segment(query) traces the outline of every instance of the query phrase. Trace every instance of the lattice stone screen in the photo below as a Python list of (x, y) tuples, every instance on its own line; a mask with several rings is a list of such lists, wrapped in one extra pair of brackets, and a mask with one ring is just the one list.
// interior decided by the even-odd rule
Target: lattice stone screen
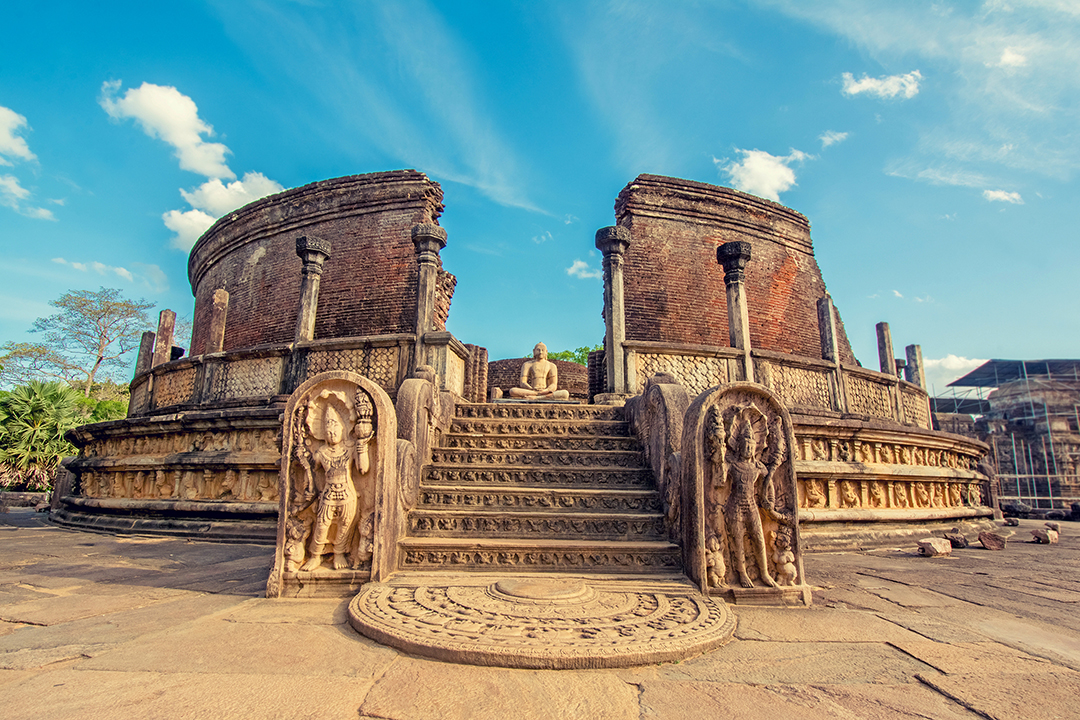
[(718, 384), (728, 382), (728, 374), (727, 361), (722, 358), (700, 356), (636, 353), (636, 379), (638, 392), (643, 388), (646, 380), (657, 373), (668, 373), (675, 377), (688, 391), (692, 398)]
[(901, 395), (906, 422), (912, 423), (921, 428), (927, 429), (931, 429), (927, 398), (918, 393), (906, 390), (901, 390)]
[(338, 349), (312, 351), (307, 357), (307, 379), (320, 373), (333, 370), (345, 370), (360, 374), (372, 380), (385, 389), (396, 390), (398, 361), (396, 345), (388, 347), (373, 347), (342, 350)]
[(831, 410), (832, 404), (828, 373), (821, 371), (769, 363), (771, 374), (771, 389), (778, 394), (787, 407), (795, 406), (816, 407)]
[(191, 398), (194, 390), (196, 375), (196, 369), (192, 367), (186, 367), (156, 376), (154, 380), (154, 404), (157, 408), (169, 406), (186, 402)]
[(227, 361), (220, 366), (210, 389), (209, 401), (215, 401), (238, 398), (271, 396), (279, 393), (283, 362), (282, 357), (267, 357)]

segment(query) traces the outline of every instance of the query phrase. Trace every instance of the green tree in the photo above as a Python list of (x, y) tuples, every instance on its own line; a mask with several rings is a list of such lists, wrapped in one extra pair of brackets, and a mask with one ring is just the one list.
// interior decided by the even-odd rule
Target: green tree
[(571, 350), (548, 352), (549, 359), (575, 362), (579, 364), (588, 366), (588, 354), (593, 351), (603, 350), (603, 344), (599, 344), (591, 347), (583, 346), (571, 351)]
[(60, 460), (65, 456), (75, 454), (76, 448), (64, 439), (65, 432), (85, 421), (79, 405), (83, 398), (78, 391), (63, 383), (34, 380), (0, 396), (0, 486), (34, 491), (48, 490)]
[(50, 304), (59, 309), (59, 313), (34, 321), (32, 332), (43, 333), (44, 341), (40, 343), (7, 343), (0, 347), (0, 380), (6, 385), (24, 384), (33, 379), (57, 379), (81, 387), (85, 397), (89, 397), (96, 382), (102, 377), (110, 379), (112, 374), (127, 367), (124, 356), (138, 346), (143, 331), (151, 325), (147, 313), (154, 305), (144, 300), (132, 300), (123, 296), (119, 290), (101, 287), (98, 291), (69, 291)]

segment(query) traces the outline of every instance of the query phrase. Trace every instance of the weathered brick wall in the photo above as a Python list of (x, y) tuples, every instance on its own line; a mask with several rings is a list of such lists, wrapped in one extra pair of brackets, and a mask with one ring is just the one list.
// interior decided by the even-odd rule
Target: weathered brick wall
[[(301, 261), (295, 254), (295, 237), (305, 234), (329, 239), (333, 249), (322, 274), (315, 334), (315, 339), (414, 332), (416, 309), (417, 262), (410, 229), (418, 223), (435, 223), (442, 210), (442, 189), (419, 171), (407, 170), (346, 177), (318, 182), (262, 199), (222, 218), (196, 243), (189, 260), (189, 277), (195, 297), (194, 329), (191, 355), (204, 352), (213, 292), (222, 287), (230, 293), (224, 349), (228, 351), (262, 344), (291, 342), (294, 336), (300, 284)], [(437, 324), (443, 329), (455, 280), (449, 276), (442, 282)]]
[[(827, 291), (814, 257), (807, 218), (789, 208), (731, 189), (655, 175), (641, 175), (622, 190), (615, 204), (617, 223), (630, 229), (633, 237), (624, 262), (626, 339), (720, 346), (729, 346), (724, 272), (716, 259), (717, 246), (733, 240), (747, 241), (752, 244), (752, 258), (746, 271), (751, 343), (756, 348), (812, 357), (821, 357), (816, 301)], [(844, 363), (856, 362), (841, 322), (838, 329), (841, 358)]]
[[(488, 362), (487, 383), (489, 397), (491, 388), (499, 386), (506, 394), (509, 389), (518, 385), (523, 364), (531, 358), (513, 358)], [(588, 376), (588, 371), (586, 367), (570, 361), (553, 360), (558, 370), (558, 387), (569, 391), (572, 399), (587, 399), (589, 391)]]

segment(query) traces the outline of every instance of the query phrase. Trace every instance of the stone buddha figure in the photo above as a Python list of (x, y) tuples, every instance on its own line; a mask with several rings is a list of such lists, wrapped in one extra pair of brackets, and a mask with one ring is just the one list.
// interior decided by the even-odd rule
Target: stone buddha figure
[(533, 359), (523, 364), (518, 386), (510, 389), (508, 394), (513, 398), (541, 400), (569, 400), (569, 391), (558, 389), (558, 373), (556, 364), (547, 359), (547, 347), (542, 343), (537, 343), (533, 350)]

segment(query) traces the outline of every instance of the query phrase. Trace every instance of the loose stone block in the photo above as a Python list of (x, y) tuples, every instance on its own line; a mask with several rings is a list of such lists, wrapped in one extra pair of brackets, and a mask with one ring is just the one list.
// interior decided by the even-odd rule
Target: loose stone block
[(953, 532), (951, 533), (944, 533), (944, 538), (949, 541), (952, 548), (964, 548), (968, 547), (968, 542), (966, 536), (960, 533)]
[(924, 538), (918, 542), (919, 554), (930, 557), (938, 557), (950, 555), (953, 546), (949, 540), (938, 538)]
[(1060, 533), (1061, 529), (1059, 523), (1051, 521), (1044, 523), (1046, 527), (1056, 532)]
[(1005, 550), (1007, 543), (1007, 537), (998, 533), (990, 532), (982, 532), (978, 534), (978, 539), (985, 549), (990, 550)]
[(1059, 536), (1057, 532), (1049, 528), (1045, 529), (1039, 529), (1031, 530), (1031, 533), (1035, 542), (1041, 544), (1057, 544), (1059, 541)]
[(1008, 517), (1003, 520), (1005, 526), (1015, 527), (1019, 526), (1019, 519), (1011, 517)]

